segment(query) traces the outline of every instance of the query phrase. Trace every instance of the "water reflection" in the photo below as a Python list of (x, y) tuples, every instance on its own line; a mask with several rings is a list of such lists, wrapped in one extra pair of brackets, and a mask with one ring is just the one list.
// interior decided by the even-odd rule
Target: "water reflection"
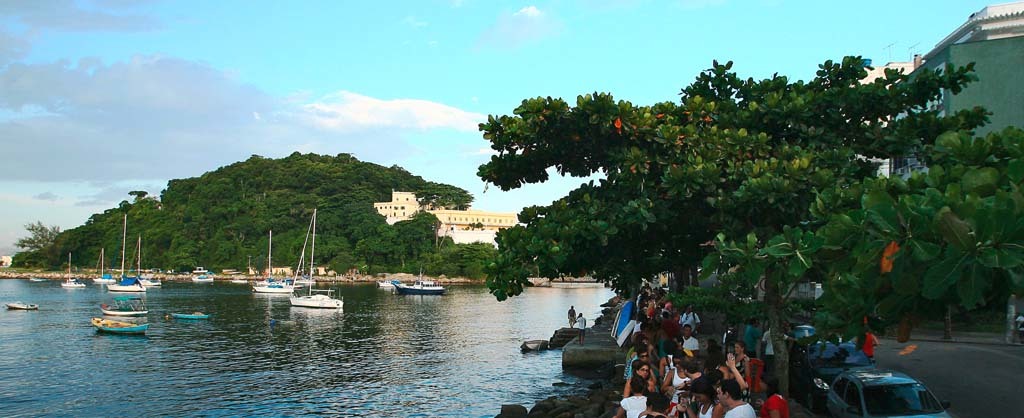
[[(58, 281), (0, 280), (0, 302), (20, 300), (41, 305), (38, 312), (0, 311), (0, 377), (0, 408), (6, 416), (53, 414), (89, 416), (216, 415), (296, 415), (311, 414), (435, 416), (494, 416), (503, 403), (529, 403), (573, 387), (552, 388), (552, 382), (580, 383), (576, 378), (561, 373), (559, 351), (522, 355), (518, 349), (523, 340), (548, 338), (553, 330), (563, 325), (569, 304), (592, 317), (611, 293), (604, 289), (530, 289), (527, 294), (498, 304), (481, 286), (454, 286), (446, 296), (398, 296), (369, 285), (335, 287), (346, 304), (342, 311), (290, 307), (287, 295), (254, 294), (245, 286), (218, 283), (213, 285), (169, 282), (143, 296), (150, 311), (148, 333), (143, 337), (97, 334), (88, 318), (100, 316), (98, 307), (115, 296), (94, 285), (71, 292), (60, 288)], [(195, 321), (164, 318), (169, 312), (210, 312), (210, 320)]]

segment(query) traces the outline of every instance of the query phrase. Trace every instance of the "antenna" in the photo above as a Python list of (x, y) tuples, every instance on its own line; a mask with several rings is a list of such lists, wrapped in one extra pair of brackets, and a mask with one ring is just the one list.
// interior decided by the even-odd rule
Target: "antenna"
[(883, 49), (886, 49), (888, 54), (888, 61), (891, 62), (892, 62), (892, 49), (895, 44), (896, 46), (896, 42), (894, 42), (889, 44)]
[(912, 60), (914, 53), (914, 49), (921, 43), (919, 42), (917, 43), (916, 43), (907, 48), (908, 54), (911, 58)]

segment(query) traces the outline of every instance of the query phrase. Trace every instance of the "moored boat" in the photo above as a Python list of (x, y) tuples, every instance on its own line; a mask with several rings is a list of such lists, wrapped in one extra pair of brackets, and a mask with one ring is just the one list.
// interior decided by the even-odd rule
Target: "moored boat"
[(171, 317), (176, 319), (197, 320), (209, 319), (211, 314), (205, 314), (199, 311), (190, 314), (182, 313), (170, 313)]
[(149, 327), (149, 323), (139, 324), (112, 320), (100, 318), (92, 318), (91, 323), (98, 331), (103, 332), (119, 334), (144, 334)]
[(192, 282), (201, 283), (213, 283), (215, 279), (211, 276), (204, 274), (202, 274), (197, 276), (193, 276), (191, 279)]
[(38, 310), (38, 304), (32, 304), (21, 302), (12, 302), (6, 304), (7, 310)]
[(267, 271), (268, 275), (265, 280), (253, 283), (252, 288), (254, 292), (259, 293), (282, 294), (292, 294), (295, 288), (294, 284), (289, 281), (285, 281), (277, 280), (272, 277), (272, 265), (271, 261), (272, 247), (272, 231), (270, 231), (268, 241), (268, 246)]
[[(125, 256), (126, 242), (127, 220), (127, 213), (124, 216), (122, 243), (121, 266), (120, 270), (121, 278), (119, 283), (107, 285), (107, 290), (113, 292), (132, 292), (137, 293), (146, 291), (146, 289), (137, 277), (127, 277), (125, 274)], [(141, 237), (139, 247), (141, 256)]]
[[(333, 290), (314, 290), (311, 282), (307, 295), (303, 295), (299, 296), (295, 295), (291, 296), (290, 301), (292, 306), (299, 307), (330, 309), (341, 309), (344, 301), (332, 298)], [(314, 209), (307, 238), (311, 235), (312, 237), (310, 252), (309, 272), (315, 271), (314, 254), (315, 254), (316, 220), (317, 210)], [(304, 244), (299, 269), (301, 270), (302, 264), (302, 260), (305, 254), (305, 246)]]
[(123, 296), (115, 297), (112, 305), (103, 304), (99, 305), (104, 315), (113, 316), (143, 316), (148, 314), (148, 310), (145, 305), (144, 300), (139, 297)]
[(396, 284), (401, 283), (397, 280), (385, 280), (383, 281), (377, 281), (377, 287), (383, 289), (388, 289), (392, 290), (396, 288)]
[(29, 279), (32, 282), (43, 282), (48, 280), (44, 278), (38, 278), (34, 277)]
[(411, 285), (402, 284), (402, 283), (395, 284), (395, 291), (400, 294), (405, 295), (443, 295), (445, 292), (445, 288), (432, 281), (424, 280), (417, 280)]
[(116, 280), (108, 273), (104, 273), (105, 263), (105, 248), (101, 248), (101, 252), (100, 256), (99, 265), (100, 277), (92, 280), (97, 284), (115, 284)]
[(84, 282), (77, 278), (72, 277), (71, 270), (71, 252), (69, 252), (68, 257), (68, 276), (65, 281), (61, 283), (61, 288), (83, 288), (87, 286)]

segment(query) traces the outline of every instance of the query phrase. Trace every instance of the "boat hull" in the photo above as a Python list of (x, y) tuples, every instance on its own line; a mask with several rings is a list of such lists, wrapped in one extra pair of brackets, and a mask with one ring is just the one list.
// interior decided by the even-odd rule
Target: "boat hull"
[(259, 284), (257, 285), (253, 285), (253, 291), (257, 293), (280, 294), (290, 294), (294, 292), (295, 286), (287, 284), (273, 284), (269, 285), (263, 284)]
[(120, 310), (110, 310), (102, 306), (101, 305), (101, 310), (104, 315), (111, 316), (133, 317), (144, 316), (150, 312), (147, 310), (140, 311)]
[(84, 288), (87, 286), (83, 283), (68, 282), (64, 282), (60, 284), (62, 288)]
[(378, 288), (387, 289), (393, 289), (396, 287), (395, 286), (392, 282), (388, 281), (379, 281), (377, 282), (377, 286)]
[(162, 286), (162, 282), (158, 280), (144, 279), (139, 282), (145, 287), (160, 287)]
[(291, 297), (290, 301), (292, 306), (299, 307), (323, 309), (343, 309), (343, 301), (331, 298), (317, 298), (306, 296), (301, 296), (299, 297)]
[(146, 288), (140, 284), (138, 285), (125, 285), (111, 284), (107, 286), (107, 290), (113, 292), (128, 292), (133, 293), (146, 292)]
[(210, 314), (192, 314), (172, 313), (171, 316), (176, 319), (197, 320), (204, 320), (210, 318)]
[(38, 310), (38, 305), (34, 304), (29, 304), (19, 303), (10, 303), (6, 304), (7, 309), (12, 310)]
[(98, 318), (92, 318), (91, 324), (96, 327), (98, 332), (102, 332), (116, 334), (144, 334), (148, 330), (149, 324), (135, 324)]
[(442, 295), (445, 293), (445, 289), (441, 288), (440, 289), (426, 288), (418, 288), (403, 286), (396, 286), (395, 290), (398, 294), (407, 295)]

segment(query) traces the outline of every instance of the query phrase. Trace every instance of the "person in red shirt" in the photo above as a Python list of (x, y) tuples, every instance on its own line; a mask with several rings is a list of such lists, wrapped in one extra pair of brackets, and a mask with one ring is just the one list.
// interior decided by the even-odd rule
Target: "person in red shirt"
[(789, 418), (789, 408), (788, 403), (784, 397), (779, 392), (777, 379), (773, 377), (766, 379), (765, 383), (767, 390), (767, 397), (763, 402), (760, 409), (760, 418)]
[(866, 332), (865, 337), (864, 343), (862, 349), (866, 356), (873, 362), (874, 360), (874, 348), (878, 345), (878, 341), (876, 337), (870, 332)]

